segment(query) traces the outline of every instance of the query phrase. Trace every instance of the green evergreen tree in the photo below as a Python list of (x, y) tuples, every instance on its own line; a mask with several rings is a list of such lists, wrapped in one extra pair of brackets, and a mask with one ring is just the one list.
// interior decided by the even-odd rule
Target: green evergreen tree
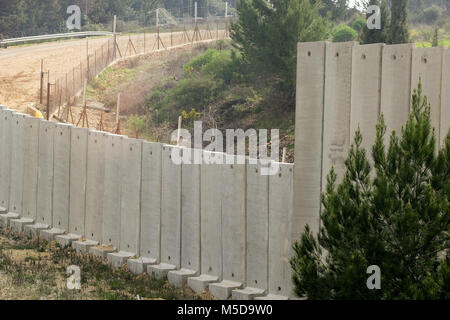
[(436, 25), (434, 28), (433, 39), (432, 43), (432, 47), (438, 47), (439, 45), (439, 27)]
[(409, 41), (408, 11), (408, 0), (397, 0), (391, 2), (391, 24), (389, 30), (389, 43), (395, 44), (408, 43)]
[[(326, 191), (322, 196), (323, 209), (319, 234), (316, 238), (307, 226), (301, 240), (294, 244), (294, 255), (291, 261), (296, 294), (313, 299), (450, 299), (450, 258), (448, 250), (450, 242), (450, 131), (441, 150), (436, 153), (436, 140), (431, 123), (430, 106), (420, 87), (414, 93), (412, 101), (412, 111), (400, 137), (393, 131), (387, 151), (384, 144), (386, 127), (382, 116), (376, 131), (376, 140), (372, 149), (373, 169), (367, 158), (365, 149), (361, 147), (362, 139), (361, 133), (357, 131), (345, 163), (346, 173), (341, 184), (336, 184), (336, 175), (332, 169), (329, 175)], [(378, 265), (381, 271), (381, 290), (369, 290), (366, 285), (367, 277), (366, 270), (371, 265)]]
[[(381, 29), (368, 29), (367, 24), (363, 27), (361, 34), (361, 40), (362, 44), (379, 43), (388, 43), (388, 28), (390, 23), (389, 20), (389, 9), (387, 4), (385, 0), (370, 0), (368, 6), (375, 5), (380, 7)], [(366, 15), (366, 21), (374, 14), (368, 12)]]
[(277, 90), (282, 93), (291, 101), (290, 106), (294, 108), (296, 66), (297, 42), (326, 40), (328, 30), (327, 21), (319, 16), (320, 2), (313, 3), (309, 0), (278, 0), (270, 2), (263, 0), (239, 0), (237, 8), (239, 20), (231, 26), (231, 36), (234, 45), (241, 53), (243, 64), (258, 78), (263, 78), (271, 82), (272, 86), (277, 86)]

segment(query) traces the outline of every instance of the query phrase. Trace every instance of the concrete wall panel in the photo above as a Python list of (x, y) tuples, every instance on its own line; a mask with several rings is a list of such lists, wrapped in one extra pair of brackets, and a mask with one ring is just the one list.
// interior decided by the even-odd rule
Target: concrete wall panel
[(24, 123), (27, 116), (22, 114), (13, 114), (11, 128), (11, 141), (12, 145), (11, 150), (11, 171), (9, 207), (9, 211), (22, 215), (23, 203), (23, 178), (24, 150)]
[(53, 193), (53, 209), (52, 226), (56, 228), (68, 231), (69, 227), (69, 209), (70, 187), (70, 157), (71, 125), (61, 124), (57, 124), (54, 133), (54, 170)]
[(116, 248), (120, 248), (121, 212), (121, 188), (123, 183), (122, 168), (122, 148), (124, 136), (107, 134), (104, 139), (105, 162), (104, 163), (104, 186), (103, 201), (102, 242), (104, 244), (111, 245)]
[(351, 126), (350, 137), (352, 143), (353, 141), (355, 132), (359, 128), (363, 136), (362, 146), (370, 153), (372, 147), (376, 136), (376, 125), (379, 119), (381, 102), (380, 96), (381, 90), (381, 67), (383, 44), (368, 44), (370, 45), (353, 46), (352, 75), (351, 115)]
[(294, 166), (291, 164), (280, 164), (279, 174), (270, 176), (269, 181), (269, 255), (268, 263), (269, 277), (269, 293), (279, 295), (292, 297), (291, 270), (289, 260), (292, 254), (291, 246), (293, 241), (290, 236), (292, 212), (293, 194), (293, 176)]
[(90, 240), (101, 242), (102, 238), (102, 224), (103, 204), (105, 165), (105, 155), (106, 133), (95, 131), (88, 132), (88, 152), (87, 161), (86, 204), (85, 227), (85, 237)]
[(0, 171), (0, 206), (7, 210), (9, 207), (10, 178), (11, 170), (10, 171), (11, 162), (11, 127), (13, 115), (13, 112), (9, 110), (2, 110), (1, 113), (0, 124), (1, 122), (0, 141), (0, 164), (1, 162)]
[[(182, 164), (182, 192), (181, 190), (182, 229), (181, 233), (182, 235), (181, 267), (184, 268), (196, 271), (200, 271), (200, 217), (201, 177), (201, 166), (197, 164)], [(192, 149), (183, 149), (183, 152), (192, 152)], [(191, 158), (193, 160), (193, 154)]]
[(86, 195), (86, 181), (87, 159), (87, 151), (88, 135), (89, 129), (72, 127), (71, 130), (71, 145), (70, 168), (70, 194), (69, 217), (69, 233), (80, 235), (85, 235), (85, 217)]
[(178, 269), (181, 265), (181, 165), (176, 165), (172, 160), (172, 149), (177, 149), (181, 152), (181, 148), (164, 145), (162, 152), (162, 188), (161, 211), (161, 262), (170, 264), (176, 266)]
[(161, 161), (162, 145), (158, 143), (147, 142), (143, 141), (142, 162), (141, 212), (141, 225), (140, 236), (141, 234), (140, 256), (156, 259), (158, 262), (160, 259), (161, 227), (161, 172), (162, 174)]
[(333, 166), (340, 180), (343, 177), (345, 168), (345, 160), (350, 143), (350, 125), (351, 91), (352, 59), (352, 49), (356, 42), (348, 42), (346, 43), (328, 43), (326, 49), (326, 72), (325, 85), (324, 108), (323, 143), (323, 159), (322, 192), (326, 185), (326, 178), (332, 166)]
[(247, 265), (246, 280), (247, 286), (268, 290), (268, 253), (269, 207), (269, 175), (261, 175), (261, 165), (248, 164), (247, 169), (247, 213), (246, 211), (247, 220), (246, 224), (247, 230), (247, 240), (246, 245)]
[(440, 127), (441, 123), (440, 119), (441, 115), (441, 93), (443, 69), (442, 61), (444, 49), (442, 48), (417, 48), (413, 50), (412, 63), (411, 95), (418, 86), (419, 80), (422, 82), (423, 94), (427, 96), (428, 101), (431, 105), (431, 115), (432, 125), (435, 129), (436, 135), (438, 138), (440, 135)]
[(122, 177), (121, 181), (122, 185), (121, 194), (121, 227), (120, 250), (130, 252), (135, 254), (139, 254), (140, 230), (140, 202), (141, 180), (142, 150), (142, 140), (130, 139), (124, 138), (122, 145)]
[(222, 220), (222, 193), (223, 184), (222, 177), (223, 165), (211, 164), (202, 164), (201, 169), (201, 257), (201, 273), (207, 275), (216, 276), (222, 279), (222, 230), (221, 226)]
[(36, 218), (37, 204), (37, 192), (38, 176), (39, 142), (39, 131), (40, 119), (31, 117), (25, 118), (24, 149), (25, 154), (24, 157), (24, 183), (23, 206), (23, 217), (34, 219)]
[(441, 145), (442, 147), (444, 142), (449, 132), (450, 126), (450, 51), (448, 48), (444, 50), (443, 59), (442, 78), (441, 101), (441, 124), (440, 135)]
[(41, 120), (39, 131), (39, 157), (38, 164), (39, 162), (38, 177), (37, 212), (37, 218), (35, 222), (50, 225), (52, 224), (53, 182), (53, 168), (54, 158), (53, 154), (54, 140), (54, 134), (56, 127), (54, 123), (45, 120)]
[(294, 186), (296, 194), (294, 206), (293, 231), (299, 237), (306, 222), (310, 222), (313, 232), (317, 232), (319, 227), (320, 201), (321, 181), (322, 177), (323, 119), (325, 72), (325, 56), (326, 42), (316, 42), (312, 43), (298, 43), (297, 79), (295, 145), (295, 157), (296, 161)]
[(223, 182), (222, 193), (222, 247), (223, 279), (243, 283), (245, 283), (246, 265), (246, 247), (245, 243), (246, 239), (246, 164), (228, 164), (223, 166), (222, 184)]
[(401, 135), (401, 128), (405, 125), (409, 115), (411, 99), (411, 86), (412, 56), (412, 51), (416, 44), (400, 44), (398, 45), (391, 45), (385, 46), (383, 50), (382, 65), (381, 104), (381, 112), (384, 116), (385, 122), (387, 126), (386, 139), (388, 143), (392, 131), (395, 130), (397, 135)]

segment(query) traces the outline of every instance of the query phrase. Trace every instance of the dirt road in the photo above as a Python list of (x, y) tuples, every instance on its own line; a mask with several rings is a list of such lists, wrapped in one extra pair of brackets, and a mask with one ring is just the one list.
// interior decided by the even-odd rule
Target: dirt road
[[(19, 47), (13, 47), (6, 49), (0, 49), (0, 104), (6, 105), (10, 108), (23, 112), (26, 110), (27, 106), (38, 101), (39, 97), (40, 78), (41, 58), (44, 62), (44, 71), (50, 71), (50, 82), (69, 71), (75, 66), (86, 59), (87, 47), (90, 55), (111, 38), (96, 38), (88, 40), (73, 40), (39, 44)], [(134, 48), (138, 53), (145, 52), (149, 52), (156, 47), (156, 34), (146, 34), (144, 42), (144, 34), (131, 35)], [(183, 32), (169, 34), (171, 33), (160, 34), (165, 47), (166, 46), (181, 44), (183, 40)], [(122, 55), (130, 55), (135, 53), (129, 44), (130, 36), (124, 35), (118, 37), (118, 43)]]

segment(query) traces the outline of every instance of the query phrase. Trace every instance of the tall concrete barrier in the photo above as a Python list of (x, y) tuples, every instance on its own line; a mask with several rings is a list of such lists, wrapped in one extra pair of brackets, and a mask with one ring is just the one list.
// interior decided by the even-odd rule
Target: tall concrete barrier
[(345, 171), (345, 164), (346, 152), (350, 144), (350, 127), (351, 93), (352, 61), (352, 49), (357, 44), (352, 42), (345, 43), (327, 43), (326, 48), (325, 70), (327, 74), (325, 80), (323, 126), (323, 145), (322, 192), (326, 186), (326, 178), (332, 166), (340, 179), (342, 179)]
[(181, 264), (181, 170), (181, 164), (175, 164), (172, 158), (172, 150), (181, 154), (183, 149), (167, 145), (163, 145), (162, 150), (162, 169), (161, 202), (161, 264), (148, 267), (148, 272), (158, 278), (162, 278), (167, 276), (168, 272), (180, 268)]
[(411, 84), (412, 60), (412, 52), (416, 44), (401, 44), (397, 45), (391, 45), (383, 47), (382, 64), (381, 99), (381, 112), (384, 116), (387, 129), (385, 142), (388, 143), (391, 132), (395, 130), (397, 135), (401, 135), (401, 129), (405, 124), (409, 116), (411, 101)]
[(9, 207), (10, 176), (11, 172), (10, 168), (11, 164), (11, 128), (12, 118), (13, 112), (10, 110), (4, 109), (0, 111), (0, 154), (0, 201), (1, 213), (5, 213), (8, 211)]
[(209, 288), (212, 295), (220, 299), (228, 299), (232, 294), (232, 290), (242, 287), (246, 281), (246, 164), (237, 164), (237, 161), (232, 161), (236, 164), (223, 164), (221, 184), (223, 182), (222, 193), (222, 217), (221, 221), (222, 231), (222, 282), (215, 284), (210, 284)]
[(269, 225), (269, 175), (261, 175), (261, 164), (249, 164), (247, 167), (247, 193), (246, 202), (247, 200), (246, 225), (247, 230), (246, 255), (247, 262), (246, 269), (246, 286), (252, 288), (260, 289), (261, 296), (268, 288), (268, 265)]
[(441, 146), (444, 146), (444, 142), (446, 138), (449, 133), (450, 127), (450, 51), (448, 48), (444, 50), (443, 56), (442, 71), (442, 76), (441, 99), (441, 111), (440, 136)]
[(24, 123), (24, 151), (23, 174), (23, 207), (22, 214), (20, 219), (11, 220), (10, 224), (14, 231), (23, 233), (25, 225), (30, 225), (36, 220), (37, 202), (37, 192), (38, 170), (39, 133), (40, 120), (36, 118), (26, 117)]
[(140, 250), (140, 202), (141, 180), (142, 152), (142, 140), (124, 138), (122, 148), (122, 167), (123, 165), (121, 184), (122, 184), (121, 195), (121, 217), (120, 250), (137, 255)]
[(72, 127), (71, 130), (71, 145), (70, 168), (70, 190), (69, 223), (69, 232), (74, 235), (85, 236), (85, 210), (86, 204), (87, 156), (88, 135), (89, 129)]
[(61, 124), (57, 124), (54, 134), (55, 134), (54, 141), (54, 171), (53, 194), (53, 209), (52, 226), (65, 232), (69, 230), (69, 209), (70, 187), (70, 166), (71, 144), (71, 125)]
[(148, 266), (155, 263), (160, 262), (161, 238), (161, 197), (162, 167), (161, 163), (162, 157), (162, 144), (158, 143), (144, 141), (142, 147), (141, 196), (140, 240), (139, 259), (128, 260), (128, 266), (131, 271), (135, 273), (142, 273), (146, 271)]
[(11, 133), (11, 168), (9, 208), (9, 213), (15, 213), (22, 216), (23, 202), (23, 191), (24, 147), (24, 126), (26, 115), (17, 113), (12, 116)]
[(112, 246), (118, 249), (120, 246), (121, 224), (121, 192), (123, 175), (122, 177), (122, 147), (124, 136), (108, 134), (104, 136), (104, 152), (105, 156), (104, 163), (104, 177), (103, 186), (104, 190), (103, 194), (102, 217), (102, 239), (99, 241), (103, 244)]
[(442, 66), (444, 49), (435, 47), (437, 48), (414, 48), (412, 54), (412, 64), (411, 93), (417, 88), (419, 81), (422, 81), (423, 90), (423, 94), (427, 96), (428, 101), (431, 105), (431, 116), (432, 126), (436, 129), (435, 133), (438, 138), (440, 136), (441, 114), (441, 92), (442, 86), (443, 64)]
[(359, 129), (363, 136), (362, 146), (370, 152), (376, 136), (376, 125), (379, 119), (381, 102), (381, 75), (382, 69), (381, 67), (383, 44), (368, 44), (370, 45), (353, 46), (352, 71), (352, 83), (350, 129), (351, 138), (353, 139), (355, 132)]
[(292, 231), (297, 238), (303, 232), (305, 224), (309, 224), (314, 232), (318, 232), (319, 226), (321, 182), (322, 181), (323, 119), (325, 74), (325, 60), (326, 42), (315, 42), (311, 43), (298, 43), (297, 77), (295, 147), (295, 173), (294, 186), (296, 193), (294, 200), (294, 208), (295, 214), (292, 220)]
[(49, 121), (41, 120), (39, 131), (39, 156), (38, 183), (37, 206), (37, 215), (36, 222), (44, 225), (45, 226), (51, 226), (52, 222), (53, 186), (53, 174), (54, 154), (53, 150), (54, 140), (54, 132), (56, 128), (55, 124)]
[(292, 210), (293, 196), (293, 178), (294, 166), (291, 164), (283, 164), (279, 163), (279, 173), (269, 177), (269, 253), (268, 272), (269, 274), (268, 293), (274, 296), (293, 297), (291, 277), (291, 270), (289, 262), (292, 252), (291, 224), (290, 224), (293, 214)]
[(222, 157), (225, 155), (211, 152), (205, 151), (202, 154), (204, 159), (201, 168), (201, 259), (200, 276), (196, 277), (192, 277), (188, 279), (188, 286), (193, 290), (198, 293), (205, 291), (208, 287), (210, 283), (217, 282), (222, 279), (222, 230), (221, 226), (222, 220), (222, 199), (223, 185), (222, 181), (223, 173), (223, 165), (213, 164), (207, 161), (211, 156)]
[(88, 133), (88, 147), (87, 166), (86, 197), (85, 235), (86, 239), (96, 242), (101, 242), (102, 238), (102, 226), (104, 185), (105, 167), (105, 146), (106, 134), (102, 132), (94, 131)]
[[(181, 207), (181, 214), (182, 218), (181, 229), (181, 270), (170, 271), (168, 275), (169, 282), (176, 287), (183, 287), (186, 282), (188, 277), (197, 275), (200, 271), (200, 221), (201, 213), (200, 209), (201, 187), (201, 165), (197, 164), (182, 164)], [(194, 159), (193, 149), (182, 148), (183, 153), (191, 153), (191, 159)]]

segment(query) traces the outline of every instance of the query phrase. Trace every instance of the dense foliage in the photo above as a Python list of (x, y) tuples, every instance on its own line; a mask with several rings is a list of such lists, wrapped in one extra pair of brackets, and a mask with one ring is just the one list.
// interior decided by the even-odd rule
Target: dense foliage
[[(345, 163), (347, 172), (342, 182), (337, 184), (335, 171), (329, 172), (326, 190), (322, 196), (323, 209), (320, 232), (316, 239), (307, 226), (301, 240), (294, 245), (295, 254), (291, 261), (296, 292), (300, 296), (306, 296), (311, 299), (450, 299), (450, 258), (448, 250), (450, 246), (450, 132), (438, 153), (430, 116), (430, 106), (422, 94), (420, 86), (413, 96), (412, 111), (400, 137), (392, 132), (389, 145), (385, 147), (385, 135), (386, 127), (382, 118), (377, 127), (376, 139), (372, 151), (373, 162), (369, 161), (361, 145), (362, 139), (361, 132), (357, 132)], [(369, 265), (378, 265), (381, 271), (381, 290), (369, 290), (365, 283), (369, 276), (366, 272)]]

